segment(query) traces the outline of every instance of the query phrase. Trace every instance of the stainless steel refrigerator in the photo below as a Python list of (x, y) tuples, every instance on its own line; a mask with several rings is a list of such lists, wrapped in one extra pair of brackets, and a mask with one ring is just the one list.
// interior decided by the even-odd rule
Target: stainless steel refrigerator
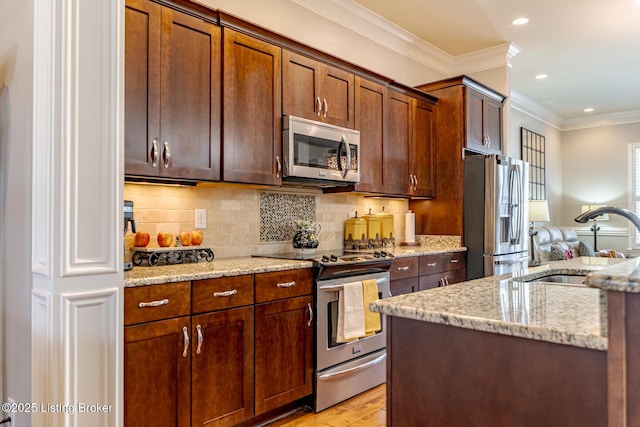
[(468, 248), (467, 259), (467, 280), (484, 277), (503, 274), (528, 268), (528, 208), (528, 163), (521, 160), (498, 155), (473, 155), (465, 159), (464, 170), (464, 245)]

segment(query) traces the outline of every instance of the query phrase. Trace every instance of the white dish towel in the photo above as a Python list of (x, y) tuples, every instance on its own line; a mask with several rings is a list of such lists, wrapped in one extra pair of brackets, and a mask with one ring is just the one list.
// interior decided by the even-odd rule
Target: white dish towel
[(363, 290), (362, 281), (344, 283), (343, 289), (339, 291), (338, 306), (337, 343), (352, 341), (361, 337), (365, 336), (365, 322), (363, 298)]

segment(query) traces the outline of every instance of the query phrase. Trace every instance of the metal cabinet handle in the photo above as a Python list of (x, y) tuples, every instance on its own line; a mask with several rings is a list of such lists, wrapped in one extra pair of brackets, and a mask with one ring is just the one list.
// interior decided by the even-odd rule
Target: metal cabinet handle
[(414, 188), (412, 189), (417, 190), (419, 181), (418, 180), (417, 174), (416, 176), (414, 173)]
[(201, 325), (198, 324), (196, 327), (197, 331), (198, 338), (198, 342), (196, 350), (196, 354), (201, 354), (201, 350), (204, 339)]
[(276, 177), (279, 178), (282, 170), (282, 166), (280, 158), (280, 156), (276, 156)]
[(316, 99), (317, 107), (317, 116), (320, 117), (321, 115), (322, 107), (322, 103), (320, 98), (319, 95)]
[(140, 302), (138, 305), (139, 308), (152, 307), (156, 307), (166, 305), (169, 303), (169, 299), (162, 299), (164, 300), (160, 300), (148, 302)]
[(450, 262), (453, 263), (457, 263), (460, 261), (457, 259), (451, 259)]
[(308, 303), (309, 315), (309, 319), (307, 323), (307, 326), (311, 326), (314, 316), (313, 310), (311, 304), (312, 303)]
[(295, 286), (296, 282), (295, 281), (291, 281), (291, 282), (282, 283), (278, 283), (276, 286), (279, 288), (289, 288)]
[(402, 267), (397, 267), (397, 270), (400, 271), (405, 271), (409, 270), (409, 266), (404, 266)]
[(213, 295), (213, 297), (217, 298), (218, 297), (229, 297), (234, 295), (237, 294), (238, 291), (235, 289), (231, 290), (218, 292), (214, 292)]
[(427, 263), (427, 266), (430, 267), (436, 267), (437, 265), (437, 263)]
[(185, 325), (185, 327), (183, 327), (183, 335), (184, 339), (183, 352), (182, 356), (185, 357), (189, 356), (188, 355), (189, 341), (188, 329)]
[(450, 283), (449, 282), (448, 277), (446, 277), (444, 278), (445, 284), (445, 286), (449, 286)]
[(327, 117), (328, 109), (328, 104), (326, 98), (323, 98), (324, 108), (324, 115), (325, 119)]
[(159, 141), (156, 137), (152, 140), (152, 144), (151, 157), (152, 167), (157, 167), (158, 153), (158, 145)]
[(164, 167), (167, 168), (169, 167), (171, 156), (169, 145), (170, 144), (166, 141), (164, 141), (164, 149), (163, 153), (164, 163)]

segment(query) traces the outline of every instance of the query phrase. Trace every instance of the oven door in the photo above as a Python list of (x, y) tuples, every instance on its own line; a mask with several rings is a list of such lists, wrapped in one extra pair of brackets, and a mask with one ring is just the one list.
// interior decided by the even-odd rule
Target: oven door
[(317, 281), (317, 317), (316, 336), (317, 348), (316, 371), (317, 372), (385, 348), (386, 344), (386, 317), (382, 315), (381, 323), (382, 329), (374, 335), (346, 343), (337, 343), (338, 295), (343, 283), (376, 278), (378, 286), (378, 299), (390, 297), (389, 272), (384, 272), (347, 278)]

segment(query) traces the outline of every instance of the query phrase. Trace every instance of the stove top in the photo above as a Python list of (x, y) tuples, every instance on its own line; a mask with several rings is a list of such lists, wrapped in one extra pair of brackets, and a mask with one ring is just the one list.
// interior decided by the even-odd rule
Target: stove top
[(297, 260), (307, 260), (314, 262), (314, 274), (317, 280), (331, 278), (352, 276), (360, 274), (389, 270), (395, 256), (384, 251), (366, 252), (358, 251), (333, 250), (335, 251), (328, 251), (316, 252), (312, 254), (286, 253), (263, 255), (256, 255), (262, 257)]

